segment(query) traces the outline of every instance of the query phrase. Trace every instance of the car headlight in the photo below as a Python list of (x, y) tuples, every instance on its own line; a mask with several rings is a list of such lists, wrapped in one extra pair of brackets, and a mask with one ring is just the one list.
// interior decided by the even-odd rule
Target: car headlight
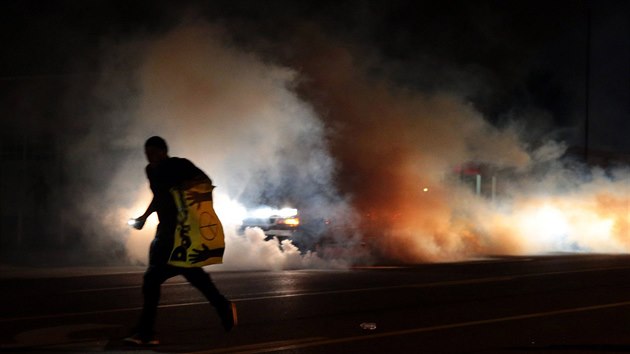
[(286, 218), (278, 220), (278, 223), (290, 226), (298, 226), (300, 223), (300, 221), (298, 217), (288, 217), (290, 218)]

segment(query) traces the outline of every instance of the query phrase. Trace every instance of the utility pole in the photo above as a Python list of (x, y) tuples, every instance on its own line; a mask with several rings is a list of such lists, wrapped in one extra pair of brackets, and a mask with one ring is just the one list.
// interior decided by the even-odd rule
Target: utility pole
[(586, 163), (588, 163), (589, 149), (589, 131), (590, 107), (589, 103), (590, 99), (590, 88), (591, 44), (591, 10), (590, 6), (589, 1), (586, 1), (586, 33), (585, 78), (585, 110), (584, 133), (584, 158)]

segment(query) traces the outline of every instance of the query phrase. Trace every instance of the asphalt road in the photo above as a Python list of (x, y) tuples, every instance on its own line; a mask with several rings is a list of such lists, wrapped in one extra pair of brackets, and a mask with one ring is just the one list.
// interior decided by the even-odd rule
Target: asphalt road
[[(272, 352), (305, 353), (581, 353), (630, 352), (630, 256), (573, 255), (565, 256), (499, 258), (473, 262), (395, 267), (371, 267), (342, 270), (311, 270), (264, 272), (230, 272), (212, 273), (215, 284), (238, 305), (240, 325), (228, 334), (224, 332), (216, 315), (199, 293), (181, 278), (173, 278), (164, 285), (157, 327), (162, 345), (148, 350), (125, 347), (121, 340), (131, 329), (138, 315), (141, 304), (141, 269), (112, 269), (62, 270), (18, 276), (6, 271), (0, 280), (0, 352), (96, 352), (231, 353), (259, 353)], [(373, 323), (376, 329), (362, 329), (361, 323)]]

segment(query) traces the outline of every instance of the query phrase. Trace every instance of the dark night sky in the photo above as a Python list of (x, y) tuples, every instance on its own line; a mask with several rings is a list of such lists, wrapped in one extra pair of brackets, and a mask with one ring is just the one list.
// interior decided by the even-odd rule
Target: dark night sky
[[(591, 18), (590, 85), (590, 136), (592, 148), (629, 153), (630, 145), (626, 136), (630, 126), (630, 3), (626, 1), (401, 1), (97, 1), (21, 1), (2, 2), (2, 42), (5, 46), (0, 61), (0, 77), (3, 81), (0, 106), (5, 124), (17, 114), (16, 96), (28, 91), (24, 86), (35, 81), (61, 85), (64, 77), (89, 77), (101, 69), (103, 43), (121, 42), (133, 36), (156, 35), (176, 26), (182, 17), (191, 15), (224, 25), (244, 47), (263, 52), (279, 62), (290, 61), (291, 46), (297, 42), (291, 33), (305, 23), (314, 23), (370, 58), (368, 67), (376, 75), (383, 75), (402, 86), (429, 92), (441, 90), (453, 91), (468, 99), (493, 123), (501, 125), (519, 116), (530, 132), (532, 140), (550, 137), (566, 141), (571, 145), (583, 145), (587, 64), (588, 12)], [(55, 98), (41, 98), (44, 105), (55, 105)]]

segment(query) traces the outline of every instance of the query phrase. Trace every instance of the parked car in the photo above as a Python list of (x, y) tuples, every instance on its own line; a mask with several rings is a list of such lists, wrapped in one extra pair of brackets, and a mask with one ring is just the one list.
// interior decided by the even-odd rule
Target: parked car
[(255, 210), (251, 211), (249, 216), (244, 219), (240, 228), (240, 232), (244, 233), (245, 229), (250, 228), (260, 228), (269, 239), (275, 237), (281, 239), (292, 238), (299, 229), (300, 225), (300, 217), (297, 209), (289, 208), (275, 209), (267, 207), (263, 207)]
[(279, 241), (289, 240), (303, 252), (312, 251), (316, 250), (322, 243), (330, 242), (332, 235), (332, 225), (330, 220), (320, 217), (315, 217), (309, 213), (302, 213), (294, 208), (285, 208), (277, 209), (266, 207), (262, 207), (251, 211), (247, 217), (243, 220), (239, 230), (242, 235), (249, 228), (260, 228), (266, 236), (266, 241), (275, 238)]

